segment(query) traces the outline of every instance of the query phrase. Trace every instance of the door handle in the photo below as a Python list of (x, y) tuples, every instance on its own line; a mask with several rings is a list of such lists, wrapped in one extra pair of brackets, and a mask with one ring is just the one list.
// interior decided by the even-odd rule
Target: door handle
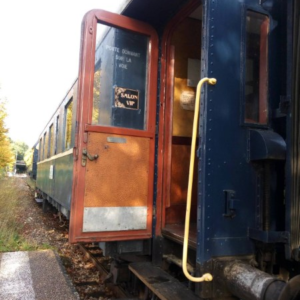
[(94, 155), (89, 154), (86, 148), (85, 147), (82, 151), (82, 166), (85, 167), (86, 165), (87, 158), (91, 161), (97, 160), (99, 156), (98, 154)]
[(198, 122), (200, 106), (200, 101), (201, 88), (203, 83), (207, 82), (212, 85), (216, 84), (216, 78), (209, 78), (205, 77), (199, 81), (196, 92), (195, 105), (194, 116), (192, 137), (191, 150), (190, 162), (188, 184), (186, 212), (185, 225), (184, 235), (183, 250), (182, 267), (184, 275), (186, 276), (188, 280), (195, 282), (211, 281), (214, 279), (210, 273), (205, 274), (200, 277), (195, 277), (189, 274), (187, 267), (188, 248), (189, 234), (190, 218), (192, 195), (192, 190), (194, 169), (195, 153)]

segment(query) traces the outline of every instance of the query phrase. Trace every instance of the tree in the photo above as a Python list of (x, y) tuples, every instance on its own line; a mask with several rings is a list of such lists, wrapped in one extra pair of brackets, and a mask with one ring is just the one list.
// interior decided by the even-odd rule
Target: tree
[(14, 155), (12, 151), (10, 142), (9, 142), (8, 138), (2, 138), (2, 140), (0, 146), (0, 169), (8, 168), (11, 169), (14, 162)]
[(14, 141), (16, 142), (12, 142), (12, 147), (13, 151), (15, 154), (16, 160), (24, 160), (24, 158), (25, 154), (29, 147), (27, 144), (21, 141)]
[(5, 126), (5, 122), (4, 121), (6, 116), (7, 116), (5, 107), (6, 101), (0, 98), (0, 144), (7, 136), (6, 137), (8, 130)]
[(28, 173), (30, 171), (32, 171), (33, 155), (34, 151), (33, 149), (29, 149), (25, 152), (24, 156), (24, 160), (27, 168)]
[(12, 166), (12, 165), (14, 161), (14, 155), (11, 148), (11, 145), (8, 138), (7, 133), (8, 135), (8, 130), (5, 125), (5, 119), (7, 115), (5, 106), (6, 104), (6, 100), (1, 98), (0, 99), (0, 169), (4, 169), (4, 168)]

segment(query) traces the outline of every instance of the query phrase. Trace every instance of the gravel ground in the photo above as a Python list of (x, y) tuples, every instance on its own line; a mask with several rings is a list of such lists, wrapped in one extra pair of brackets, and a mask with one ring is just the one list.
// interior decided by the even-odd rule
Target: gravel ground
[[(50, 248), (57, 251), (68, 274), (75, 288), (79, 294), (81, 299), (89, 299), (106, 300), (113, 296), (110, 290), (103, 284), (101, 284), (100, 278), (98, 272), (90, 261), (84, 259), (83, 255), (78, 249), (76, 245), (70, 245), (68, 242), (68, 222), (62, 215), (61, 217), (51, 205), (45, 214), (42, 210), (41, 204), (36, 203), (34, 196), (34, 190), (28, 184), (28, 179), (24, 178), (18, 178), (19, 182), (19, 188), (23, 190), (24, 194), (24, 201), (20, 205), (20, 213), (17, 217), (24, 219), (24, 225), (22, 235), (28, 240), (37, 245), (37, 248)], [(93, 282), (89, 285), (82, 284), (85, 282)], [(96, 285), (97, 282), (101, 285)]]

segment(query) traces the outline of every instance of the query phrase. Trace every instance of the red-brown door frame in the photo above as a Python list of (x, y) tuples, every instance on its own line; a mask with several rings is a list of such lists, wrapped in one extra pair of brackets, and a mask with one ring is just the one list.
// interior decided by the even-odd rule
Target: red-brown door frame
[(172, 146), (172, 126), (173, 104), (174, 76), (174, 67), (175, 51), (171, 44), (172, 35), (178, 25), (198, 7), (201, 5), (202, 1), (198, 0), (192, 0), (180, 10), (168, 24), (165, 29), (162, 39), (161, 71), (160, 104), (159, 134), (158, 143), (158, 167), (156, 211), (157, 209), (157, 222), (155, 232), (156, 235), (161, 235), (161, 230), (165, 225), (165, 211), (169, 204), (170, 198), (171, 170)]
[[(85, 188), (85, 168), (81, 167), (82, 150), (87, 142), (87, 132), (103, 132), (114, 134), (119, 134), (149, 138), (153, 141), (149, 153), (149, 167), (148, 206), (150, 206), (147, 218), (147, 230), (141, 230), (120, 232), (114, 236), (114, 240), (125, 240), (150, 238), (152, 234), (152, 225), (153, 183), (154, 173), (155, 129), (157, 78), (158, 50), (158, 39), (156, 31), (148, 24), (134, 20), (124, 16), (115, 14), (101, 10), (92, 10), (85, 15), (82, 24), (82, 31), (78, 85), (77, 123), (74, 152), (73, 184), (72, 193), (70, 231), (70, 242), (84, 242), (112, 240), (111, 236), (113, 232), (105, 232), (85, 233), (81, 231), (83, 219), (83, 203)], [(92, 104), (95, 49), (96, 38), (95, 37), (97, 22), (149, 36), (148, 59), (148, 76), (147, 95), (148, 97), (147, 118), (149, 126), (143, 131), (139, 130), (117, 128), (91, 125), (92, 115)]]

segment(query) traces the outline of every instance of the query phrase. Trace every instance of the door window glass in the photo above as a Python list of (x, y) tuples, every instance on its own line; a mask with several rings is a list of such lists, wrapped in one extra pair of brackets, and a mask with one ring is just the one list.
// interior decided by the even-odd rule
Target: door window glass
[(147, 73), (148, 51), (148, 37), (137, 33), (117, 28), (111, 27), (98, 23), (97, 28), (97, 38), (95, 56), (93, 99), (92, 124), (106, 126), (111, 126), (138, 129), (142, 130), (146, 129), (147, 113)]
[(245, 106), (245, 123), (268, 124), (268, 47), (269, 17), (252, 11), (247, 11), (246, 30), (246, 61)]

